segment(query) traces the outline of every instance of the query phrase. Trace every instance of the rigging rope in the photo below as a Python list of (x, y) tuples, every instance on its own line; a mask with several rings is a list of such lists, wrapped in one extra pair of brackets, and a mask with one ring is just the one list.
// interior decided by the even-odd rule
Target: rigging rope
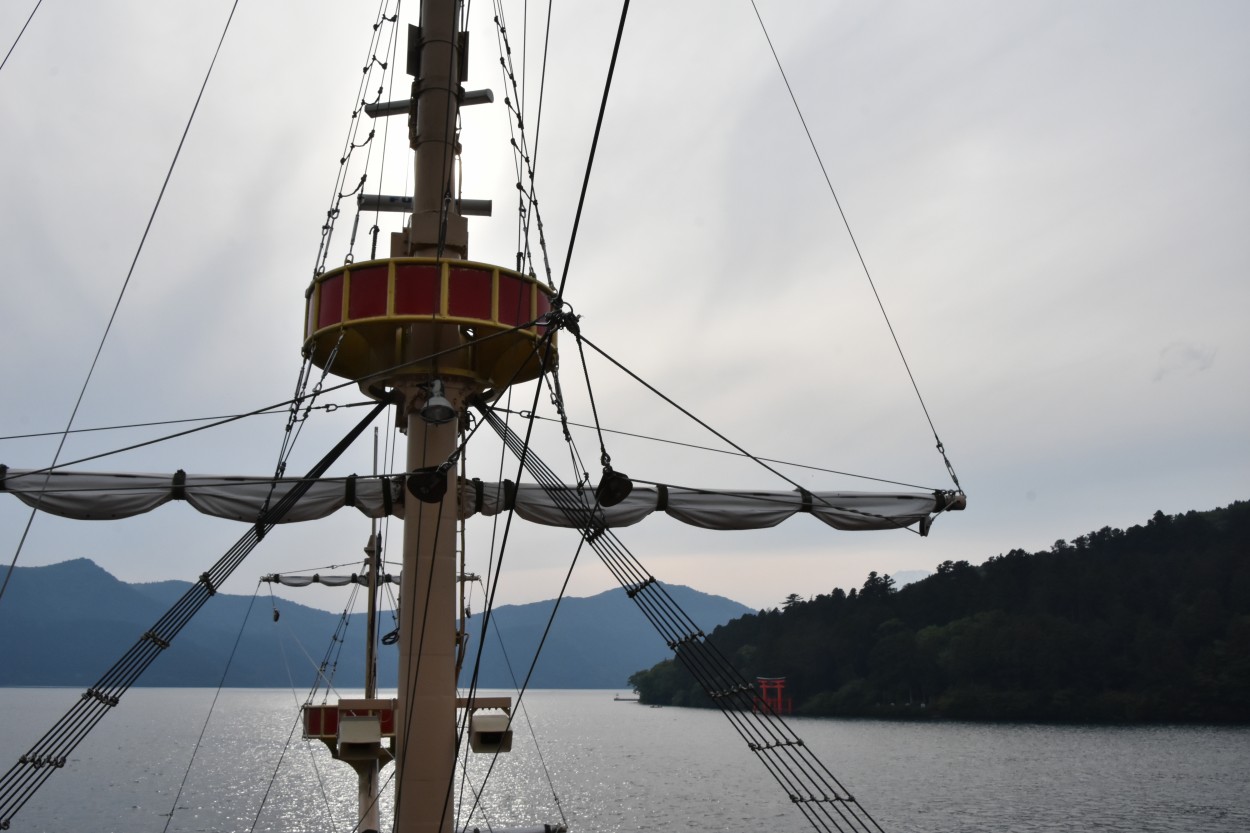
[(697, 450), (755, 459), (769, 463), (876, 482), (889, 485), (926, 490), (933, 490), (927, 486), (871, 476), (779, 459), (760, 456), (754, 458), (735, 449), (718, 448), (604, 427), (536, 414), (529, 411), (512, 411), (497, 406), (492, 409), (499, 413), (513, 413), (525, 419), (532, 419), (551, 422), (561, 422), (567, 426), (596, 430), (606, 433)]
[(246, 610), (238, 632), (202, 726), (188, 760), (187, 766), (172, 802), (170, 810), (167, 814), (163, 832), (168, 831), (174, 815), (178, 809), (178, 803), (184, 791), (196, 758), (203, 743), (206, 732), (240, 644), (261, 586), (259, 581)]
[[(337, 220), (341, 214), (340, 203), (347, 194), (343, 194), (351, 162), (353, 150), (359, 146), (356, 141), (361, 122), (360, 117), (366, 105), (365, 94), (375, 66), (382, 65), (385, 72), (385, 64), (377, 58), (378, 44), (383, 42), (382, 25), (387, 22), (396, 28), (398, 19), (398, 0), (395, 14), (388, 17), (385, 13), (389, 0), (381, 0), (372, 29), (367, 58), (362, 70), (361, 80), (354, 101), (352, 113), (340, 158), (330, 202), (325, 221), (321, 227), (321, 236), (312, 274), (316, 276), (323, 274)], [(367, 177), (367, 170), (360, 180), (358, 188), (362, 187)]]
[[(523, 708), (523, 698), (530, 684), (540, 656), (552, 629), (560, 606), (567, 592), (572, 576), (585, 542), (584, 537), (576, 549), (537, 645), (523, 681), (517, 689), (517, 708)], [(566, 827), (567, 823), (559, 798), (554, 789), (550, 774), (539, 750), (540, 760), (559, 813)], [(496, 748), (482, 782), (483, 790), (499, 758), (500, 751)], [(477, 793), (474, 804), (462, 823), (466, 827), (471, 821), (480, 801), (480, 793)], [(482, 654), (479, 649), (474, 669), (473, 690), (477, 688), (477, 676)], [(502, 649), (503, 645), (497, 623), (494, 628)], [(510, 713), (506, 729), (510, 729), (514, 721), (514, 716)], [(515, 686), (516, 681), (509, 661), (508, 669)], [(537, 748), (537, 737), (533, 738)], [(472, 703), (472, 693), (468, 702)]]
[[(290, 664), (283, 641), (280, 634), (275, 634), (275, 641), (282, 659), (283, 667), (286, 672), (291, 692), (296, 705), (296, 712), (302, 717), (302, 705), (310, 703), (319, 684), (317, 677), (302, 704), (296, 690)], [(311, 745), (308, 745), (310, 760), (321, 794), (327, 815), (333, 822), (333, 815), (325, 785), (325, 781), (316, 763), (316, 758), (312, 751)], [(268, 588), (273, 615), (273, 620), (276, 624), (280, 619), (272, 586)], [(262, 801), (262, 808), (276, 780), (278, 769), (274, 769)], [(291, 743), (293, 732), (288, 737), (280, 756), (279, 765)], [(313, 664), (301, 642), (295, 637), (295, 643), (309, 660)], [(287, 632), (292, 633), (288, 626)], [(256, 817), (259, 818), (259, 809)]]
[(881, 831), (878, 824), (780, 717), (765, 706), (761, 711), (755, 700), (753, 687), (706, 637), (655, 578), (639, 562), (604, 523), (584, 494), (572, 495), (526, 443), (481, 401), (473, 404), (551, 498), (579, 528), (586, 541), (731, 724), (816, 830)]
[[(634, 373), (591, 341), (579, 335), (579, 342), (583, 340), (604, 358), (700, 426), (766, 470), (780, 478), (802, 492), (807, 493), (797, 482), (782, 473), (761, 458), (755, 456), (685, 408)], [(856, 511), (845, 507), (834, 507), (825, 499), (813, 493), (812, 498), (821, 502), (824, 506), (853, 512)], [(900, 524), (900, 528), (919, 534), (923, 534), (918, 530), (911, 530)]]
[(601, 464), (604, 468), (604, 479), (612, 472), (610, 455), (607, 450), (599, 420), (598, 411), (591, 384), (589, 369), (586, 359), (579, 325), (574, 323), (567, 328), (574, 335), (582, 367), (595, 430), (599, 441)]
[[(490, 588), (487, 594), (482, 621), (483, 632), (490, 630), (499, 581), (502, 574), (502, 560), (509, 539), (514, 512), (509, 510), (504, 526), (504, 530), (499, 549), (499, 562), (494, 564), (494, 552), (492, 540), (492, 567)], [(554, 621), (555, 614), (563, 597), (581, 549), (579, 545), (535, 653), (524, 683), (518, 692), (517, 703), (519, 708), (523, 702), (523, 697), (550, 629)], [(463, 746), (464, 734), (468, 730), (472, 705), (475, 700), (478, 687), (483, 651), (479, 648), (475, 660), (466, 701), (469, 705), (458, 727), (457, 746)], [(545, 378), (545, 372), (552, 364), (552, 336), (554, 328), (547, 332), (535, 350), (540, 356), (542, 371), (539, 378)], [(468, 826), (479, 806), (482, 794), (493, 770), (498, 757), (496, 752), (482, 781), (481, 790), (474, 790), (475, 800), (466, 817), (457, 821), (457, 826)], [(548, 781), (559, 812), (567, 827), (562, 808), (548, 772)], [(523, 442), (528, 449), (534, 423), (531, 419), (527, 424), (527, 434)], [(531, 407), (536, 407), (542, 386), (536, 386)], [(524, 468), (524, 458), (518, 461), (518, 480)], [(508, 727), (513, 722), (510, 713)], [(502, 459), (499, 471), (502, 475)]]
[[(253, 416), (266, 414), (277, 408), (286, 408), (292, 404), (315, 398), (319, 392), (271, 405), (246, 413), (224, 418), (210, 424), (80, 458), (64, 463), (57, 463), (48, 467), (26, 471), (27, 476), (56, 470), (156, 444), (203, 431)], [(457, 345), (416, 359), (409, 360), (369, 375), (361, 380), (349, 380), (320, 390), (321, 395), (347, 388), (356, 388), (375, 379), (380, 379), (414, 365), (424, 364), (434, 359), (463, 350), (468, 350), (491, 340), (532, 328), (538, 321), (532, 320), (511, 328), (494, 332), (480, 337), (470, 344)], [(332, 405), (322, 406), (328, 413), (340, 407), (356, 407), (356, 405)], [(372, 406), (375, 402), (357, 403)]]
[[(538, 758), (558, 813), (564, 826), (568, 829), (568, 820), (564, 812), (561, 800), (555, 789), (554, 781), (543, 754), (541, 745), (523, 700), (518, 695), (517, 706), (522, 712)], [(518, 684), (517, 679), (505, 646), (499, 626), (496, 624), (493, 630), (500, 646), (500, 650), (515, 690), (522, 691), (522, 687)], [(526, 688), (537, 658), (537, 651), (526, 677)], [(560, 597), (562, 599), (565, 591), (562, 587)], [(544, 631), (544, 641), (547, 636)], [(567, 577), (564, 585), (568, 583)]]
[[(506, 95), (504, 101), (507, 110), (515, 117), (515, 127), (510, 120), (509, 127), (514, 133), (511, 140), (516, 170), (516, 187), (518, 194), (518, 240), (516, 256), (516, 271), (526, 271), (525, 266), (529, 265), (528, 274), (534, 277), (533, 253), (530, 243), (531, 223), (536, 224), (544, 274), (549, 288), (555, 290), (543, 222), (536, 195), (535, 174), (538, 131), (541, 124), (541, 113), (550, 30), (551, 7), (549, 2), (544, 44), (542, 80), (540, 84), (538, 112), (535, 122), (535, 143), (533, 153), (529, 149), (524, 115), (524, 91), (518, 87), (515, 70), (511, 62), (512, 51), (507, 34), (502, 3), (495, 0), (495, 22), (500, 55), (499, 61), (505, 85), (509, 87), (518, 104), (513, 105), (512, 97)], [(523, 70), (523, 84), (528, 79)], [(522, 180), (528, 180), (528, 188)], [(521, 137), (518, 143), (516, 133)]]
[[(344, 332), (340, 332), (339, 337), (331, 351), (311, 395), (305, 396), (308, 382), (311, 377), (311, 357), (306, 355), (299, 371), (296, 386), (296, 396), (292, 399), (289, 414), (270, 487), (270, 491), (258, 514), (258, 521), (267, 511), (279, 481), (285, 474), (288, 460), (303, 429), (316, 398), (321, 394), (324, 382), (334, 364), (344, 337)], [(303, 399), (307, 399), (307, 406), (301, 418), (298, 405)], [(292, 432), (294, 426), (299, 427)]]
[[(199, 422), (216, 422), (215, 427), (225, 423), (220, 421), (232, 421), (252, 416), (276, 415), (285, 413), (289, 402), (285, 402), (240, 414), (185, 418), (74, 429), (67, 432), (56, 431), (0, 436), (0, 442), (9, 440), (30, 439), (51, 436), (58, 436), (64, 433), (72, 434), (101, 432), (163, 426)], [(317, 406), (309, 406), (308, 410), (318, 410), (330, 413), (340, 408), (350, 408), (374, 405), (375, 400), (344, 404), (333, 403)]]
[(271, 773), (265, 789), (249, 828), (249, 833), (254, 833), (260, 821), (261, 816), (274, 787), (279, 772), (294, 738), (295, 732), (302, 724), (302, 713), (297, 713), (282, 749)]
[(624, 0), (605, 84), (582, 185), (575, 214), (556, 300), (557, 304), (562, 299), (567, 281), (570, 265), (590, 178), (607, 104), (609, 94), (621, 43), (630, 0)]
[[(105, 328), (53, 457), (52, 467), (55, 467), (94, 373), (147, 239), (194, 119), (238, 5), (238, 0), (234, 1), (214, 53), (155, 202)], [(36, 510), (32, 509), (28, 517), (3, 582), (0, 586), (0, 598), (2, 600), (32, 525)]]
[(42, 0), (37, 0), (30, 14), (21, 28), (17, 36), (7, 52), (4, 58), (0, 63), (0, 70), (2, 70), (22, 37), (42, 2)]
[(0, 780), (0, 829), (6, 829), (12, 818), (54, 771), (64, 766), (69, 755), (146, 669), (170, 644), (173, 639), (267, 534), (344, 452), (364, 430), (390, 403), (384, 401), (377, 404), (308, 474), (248, 530), (166, 613), (80, 699)]
[(861, 266), (866, 277), (907, 374), (935, 440), (937, 449), (958, 492), (964, 493), (946, 452), (889, 317), (857, 240), (854, 235), (847, 217), (807, 123), (755, 0), (750, 0), (753, 9), (788, 93), (816, 159), (830, 194), (833, 199)]

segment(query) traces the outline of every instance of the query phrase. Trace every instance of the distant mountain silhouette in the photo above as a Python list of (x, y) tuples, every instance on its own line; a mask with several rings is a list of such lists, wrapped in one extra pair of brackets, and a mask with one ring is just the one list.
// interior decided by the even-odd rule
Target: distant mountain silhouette
[[(79, 559), (43, 567), (16, 567), (0, 609), (0, 686), (91, 686), (192, 584), (180, 580), (131, 585), (120, 581), (89, 560)], [(212, 599), (138, 681), (142, 686), (216, 686), (221, 682), (234, 687), (308, 687), (315, 678), (317, 665), (329, 654), (337, 687), (363, 687), (364, 614), (350, 615), (342, 642), (331, 643), (340, 615), (278, 599), (279, 620), (275, 621), (268, 593), (252, 597), (219, 593)], [(629, 675), (670, 655), (668, 649), (621, 589), (586, 598), (564, 598), (530, 684), (535, 688), (624, 688)], [(519, 681), (524, 678), (554, 602), (550, 601), (501, 607), (494, 611), (478, 686), (509, 689), (512, 685), (500, 647), (502, 641)], [(696, 623), (708, 630), (750, 611), (743, 604), (673, 585), (668, 589)], [(396, 686), (396, 649), (384, 646), (379, 651), (379, 685)], [(481, 639), (480, 614), (469, 619), (470, 651), (460, 683), (467, 685)], [(394, 625), (385, 614), (379, 629), (384, 633)]]
[[(618, 588), (587, 598), (565, 598), (560, 604), (557, 615), (529, 685), (539, 688), (625, 688), (630, 675), (672, 654), (624, 591)], [(549, 600), (530, 604), (500, 607), (491, 617), (491, 633), (482, 638), (482, 615), (474, 614), (469, 620), (470, 646), (460, 682), (467, 686), (480, 645), (485, 644), (478, 686), (489, 688), (512, 688), (524, 680), (555, 603)], [(693, 620), (706, 630), (726, 622), (753, 611), (744, 605), (722, 597), (710, 595), (679, 585), (666, 585), (670, 595)]]

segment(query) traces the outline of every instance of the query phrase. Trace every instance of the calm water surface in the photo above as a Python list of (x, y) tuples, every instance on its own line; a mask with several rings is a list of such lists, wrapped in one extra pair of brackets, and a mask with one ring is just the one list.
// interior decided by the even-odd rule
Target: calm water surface
[[(1250, 829), (1250, 729), (1190, 727), (1112, 728), (901, 723), (794, 718), (790, 725), (890, 833), (1082, 831), (1245, 833)], [(16, 818), (12, 830), (72, 833), (170, 830), (175, 831), (351, 831), (355, 798), (355, 777), (320, 744), (299, 739), (296, 696), (286, 690), (226, 690), (209, 718), (214, 692), (195, 689), (134, 689)], [(540, 691), (527, 694), (524, 706), (540, 746), (537, 751), (528, 725), (515, 726), (514, 752), (498, 760), (470, 825), (480, 827), (561, 821), (561, 808), (572, 830), (581, 833), (662, 829), (706, 831), (803, 830), (805, 822), (719, 713), (613, 702), (611, 691)], [(6, 769), (72, 704), (80, 692), (66, 689), (0, 689), (0, 763)], [(463, 792), (467, 814), (490, 758), (474, 755)], [(188, 773), (189, 757), (203, 729), (204, 742)], [(185, 776), (186, 781), (171, 820), (167, 818)]]

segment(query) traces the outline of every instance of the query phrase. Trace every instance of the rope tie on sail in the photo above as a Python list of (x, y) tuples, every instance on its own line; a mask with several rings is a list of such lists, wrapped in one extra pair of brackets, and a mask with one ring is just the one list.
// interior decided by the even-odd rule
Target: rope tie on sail
[(186, 483), (187, 476), (185, 470), (179, 468), (174, 474), (171, 481), (171, 488), (170, 495), (173, 500), (187, 500)]
[(384, 511), (384, 517), (390, 518), (394, 510), (392, 489), (394, 488), (394, 482), (391, 478), (385, 477), (381, 477), (382, 489), (382, 496)]

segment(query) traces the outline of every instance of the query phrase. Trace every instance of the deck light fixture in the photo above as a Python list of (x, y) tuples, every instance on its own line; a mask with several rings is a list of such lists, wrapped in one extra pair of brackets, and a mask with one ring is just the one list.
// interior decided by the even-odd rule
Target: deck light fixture
[(458, 413), (444, 394), (444, 387), (441, 380), (435, 380), (429, 383), (429, 395), (425, 404), (420, 411), (420, 416), (428, 423), (436, 425), (444, 424), (454, 419)]

